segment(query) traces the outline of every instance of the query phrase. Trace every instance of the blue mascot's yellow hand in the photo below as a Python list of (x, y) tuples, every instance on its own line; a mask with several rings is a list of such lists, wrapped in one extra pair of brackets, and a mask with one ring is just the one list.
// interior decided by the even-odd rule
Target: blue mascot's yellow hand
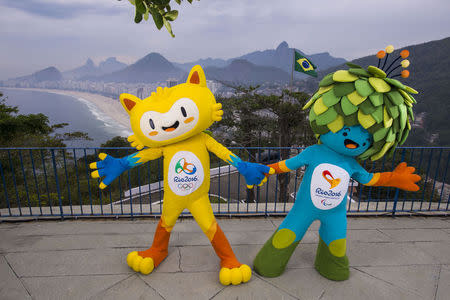
[(91, 169), (98, 169), (90, 173), (93, 179), (94, 178), (104, 177), (102, 181), (99, 186), (102, 189), (106, 188), (110, 183), (122, 173), (127, 170), (131, 168), (128, 161), (128, 157), (120, 158), (115, 158), (104, 153), (99, 154), (100, 161), (94, 162), (89, 165)]

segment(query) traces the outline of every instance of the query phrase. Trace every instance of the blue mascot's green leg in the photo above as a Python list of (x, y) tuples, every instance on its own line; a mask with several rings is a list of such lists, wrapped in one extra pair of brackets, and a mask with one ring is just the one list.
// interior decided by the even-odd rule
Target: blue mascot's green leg
[(259, 274), (266, 277), (277, 277), (283, 273), (291, 256), (313, 220), (311, 216), (304, 215), (304, 211), (297, 209), (295, 205), (277, 230), (265, 244), (258, 253), (254, 260), (254, 270)]
[(287, 229), (282, 229), (276, 231), (271, 237), (264, 245), (258, 253), (254, 260), (254, 270), (259, 274), (265, 277), (275, 277), (279, 276), (283, 273), (290, 258), (292, 254), (298, 245), (300, 241), (295, 242), (293, 240), (288, 244), (286, 243), (284, 248), (276, 248), (283, 246), (279, 243), (277, 243), (277, 239), (282, 235), (289, 235), (288, 230), (295, 236), (295, 235), (291, 230)]
[(349, 278), (349, 261), (346, 255), (346, 218), (345, 213), (341, 215), (337, 214), (334, 216), (330, 216), (326, 219), (322, 220), (321, 226), (319, 230), (319, 242), (316, 254), (315, 265), (316, 270), (323, 276), (331, 280), (340, 281), (345, 280)]
[[(345, 248), (345, 239), (337, 240), (332, 242), (329, 248), (320, 236), (319, 244), (317, 250), (315, 262), (315, 268), (322, 276), (331, 280), (340, 281), (345, 280), (349, 278), (349, 261), (345, 253), (341, 256), (337, 256), (332, 253), (337, 254), (336, 250), (333, 252), (333, 247), (339, 249)], [(338, 251), (343, 251), (341, 250), (337, 250)]]

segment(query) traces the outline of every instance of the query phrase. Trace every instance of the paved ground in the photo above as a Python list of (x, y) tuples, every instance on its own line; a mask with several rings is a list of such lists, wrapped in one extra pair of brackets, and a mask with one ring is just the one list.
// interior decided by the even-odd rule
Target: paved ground
[[(318, 224), (313, 225), (294, 254), (285, 273), (277, 278), (264, 278), (253, 274), (251, 281), (240, 286), (221, 286), (218, 281), (218, 261), (209, 242), (192, 219), (184, 219), (175, 226), (168, 257), (155, 272), (147, 276), (135, 274), (125, 263), (126, 253), (136, 249), (144, 249), (152, 239), (156, 223), (154, 219), (126, 220), (104, 220), (94, 221), (84, 220), (59, 222), (47, 221), (16, 223), (0, 223), (0, 299), (153, 299), (390, 299), (450, 299), (450, 218), (436, 217), (378, 217), (349, 219), (348, 251), (351, 267), (350, 280), (343, 282), (335, 282), (322, 278), (313, 267), (315, 251), (318, 240), (317, 230)], [(247, 218), (243, 219), (218, 219), (241, 261), (250, 265), (256, 253), (280, 223), (282, 219)]]

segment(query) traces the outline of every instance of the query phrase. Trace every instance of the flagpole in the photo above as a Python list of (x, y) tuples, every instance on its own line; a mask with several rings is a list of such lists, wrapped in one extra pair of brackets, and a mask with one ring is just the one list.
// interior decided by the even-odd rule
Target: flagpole
[(295, 48), (293, 48), (293, 59), (292, 63), (291, 76), (290, 88), (290, 92), (292, 93), (293, 81), (293, 75), (295, 63)]

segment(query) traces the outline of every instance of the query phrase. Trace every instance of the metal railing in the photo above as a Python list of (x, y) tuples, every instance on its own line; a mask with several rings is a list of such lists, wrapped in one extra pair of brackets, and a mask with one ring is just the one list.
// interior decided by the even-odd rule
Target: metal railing
[[(124, 173), (104, 190), (97, 188), (101, 180), (90, 178), (89, 163), (97, 161), (99, 152), (105, 152), (116, 157), (123, 157), (134, 152), (133, 148), (0, 148), (0, 220), (27, 218), (67, 218), (103, 216), (126, 216), (130, 217), (145, 216), (156, 216), (161, 214), (163, 199), (163, 165), (161, 159), (146, 163)], [(387, 214), (440, 212), (445, 214), (449, 211), (450, 197), (450, 179), (447, 175), (450, 157), (450, 147), (403, 147), (396, 150), (393, 157), (374, 162), (368, 161), (362, 162), (363, 167), (370, 172), (390, 171), (401, 161), (405, 161), (416, 168), (416, 172), (422, 176), (419, 192), (406, 192), (395, 188), (375, 187), (368, 187), (351, 180), (347, 207), (350, 214)], [(213, 210), (216, 215), (238, 216), (249, 215), (282, 215), (287, 213), (292, 206), (303, 174), (302, 169), (283, 175), (271, 176), (263, 186), (248, 190), (243, 177), (232, 167), (211, 155), (211, 187), (209, 192)], [(243, 159), (265, 164), (281, 160), (280, 152), (290, 150), (290, 157), (301, 152), (302, 148), (256, 147), (245, 148), (239, 147), (230, 147), (232, 151)]]

